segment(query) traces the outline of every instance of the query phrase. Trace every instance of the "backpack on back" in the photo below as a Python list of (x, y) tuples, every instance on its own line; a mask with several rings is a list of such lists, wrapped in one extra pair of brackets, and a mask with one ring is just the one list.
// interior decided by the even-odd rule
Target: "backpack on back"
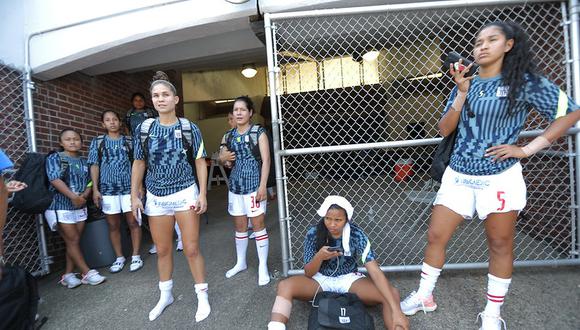
[(8, 266), (0, 267), (1, 276), (0, 287), (0, 316), (0, 329), (26, 330), (35, 328), (35, 320), (38, 308), (39, 298), (38, 288), (36, 279), (28, 272), (20, 267)]
[[(105, 135), (101, 135), (96, 138), (97, 139), (96, 143), (97, 147), (97, 157), (99, 166), (100, 166), (104, 153), (106, 152), (105, 147)], [(130, 136), (122, 136), (124, 144), (125, 150), (127, 152), (129, 159), (130, 164), (132, 164), (133, 160), (132, 139)]]
[[(257, 162), (261, 163), (261, 154), (259, 148), (259, 130), (262, 126), (258, 124), (253, 124), (250, 129), (248, 135), (250, 140), (246, 142), (251, 151), (252, 155)], [(232, 128), (232, 129), (225, 133), (225, 143), (227, 147), (230, 151), (234, 149), (232, 148), (233, 138), (233, 133), (236, 128)]]
[[(28, 187), (21, 191), (15, 193), (11, 205), (18, 210), (25, 213), (34, 214), (39, 214), (44, 212), (51, 204), (55, 193), (49, 190), (50, 183), (46, 171), (46, 159), (52, 152), (47, 155), (41, 153), (29, 152), (24, 161), (16, 173), (14, 179), (26, 183)], [(67, 183), (68, 181), (68, 172), (69, 164), (63, 153), (59, 152), (61, 168), (61, 173), (60, 178)]]

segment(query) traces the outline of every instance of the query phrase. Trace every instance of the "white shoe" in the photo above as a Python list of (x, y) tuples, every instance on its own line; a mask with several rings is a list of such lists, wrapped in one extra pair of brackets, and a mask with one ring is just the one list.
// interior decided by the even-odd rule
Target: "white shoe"
[(155, 245), (151, 245), (153, 246), (149, 249), (148, 253), (151, 254), (156, 254), (157, 252), (156, 246)]
[(409, 316), (413, 315), (419, 311), (423, 311), (424, 313), (428, 312), (432, 312), (437, 309), (437, 305), (434, 300), (433, 295), (425, 298), (420, 297), (417, 292), (413, 291), (405, 300), (401, 301), (400, 306), (402, 311), (405, 315)]
[(107, 278), (99, 274), (99, 272), (93, 269), (91, 269), (84, 275), (81, 281), (84, 284), (97, 285), (105, 281), (106, 279)]
[(134, 272), (142, 268), (143, 266), (143, 262), (141, 258), (133, 258), (130, 264), (129, 272)]
[(183, 251), (183, 245), (182, 241), (179, 241), (177, 242), (176, 251)]
[(496, 316), (492, 315), (488, 315), (483, 312), (480, 312), (477, 317), (476, 321), (477, 323), (481, 317), (481, 325), (480, 330), (503, 330), (501, 329), (507, 330), (506, 322), (498, 315)]
[(121, 261), (117, 259), (108, 270), (112, 273), (117, 273), (121, 271), (124, 267), (125, 263), (125, 260)]
[(81, 280), (78, 279), (74, 273), (69, 273), (64, 275), (63, 275), (60, 281), (58, 282), (62, 285), (65, 286), (70, 289), (76, 288), (77, 287), (82, 284)]

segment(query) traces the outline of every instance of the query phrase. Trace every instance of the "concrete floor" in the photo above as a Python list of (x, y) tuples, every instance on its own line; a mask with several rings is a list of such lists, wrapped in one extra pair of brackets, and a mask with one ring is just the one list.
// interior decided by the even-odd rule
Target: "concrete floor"
[[(254, 243), (250, 242), (248, 253), (248, 270), (226, 280), (224, 274), (235, 262), (235, 251), (231, 218), (227, 214), (227, 191), (224, 185), (211, 190), (209, 194), (209, 223), (201, 222), (201, 250), (205, 258), (212, 313), (209, 318), (199, 323), (195, 323), (194, 316), (196, 305), (193, 288), (193, 282), (186, 262), (179, 252), (175, 252), (174, 289), (175, 302), (156, 320), (151, 323), (146, 316), (158, 300), (156, 257), (147, 255), (148, 244), (143, 245), (142, 253), (145, 257), (145, 267), (136, 273), (129, 273), (127, 268), (121, 273), (110, 275), (106, 269), (99, 269), (109, 279), (97, 287), (82, 286), (72, 290), (66, 289), (57, 284), (60, 274), (56, 272), (39, 280), (41, 300), (39, 312), (41, 317), (49, 317), (43, 329), (239, 329), (266, 329), (275, 295), (275, 288), (281, 272), (280, 237), (275, 203), (270, 203), (266, 222), (270, 238), (270, 270), (275, 279), (268, 285), (260, 288), (257, 284), (257, 257)], [(509, 329), (580, 329), (580, 267), (517, 268), (502, 312)], [(439, 308), (436, 312), (425, 315), (419, 313), (410, 319), (411, 329), (477, 329), (476, 316), (484, 307), (486, 280), (486, 271), (446, 271), (440, 280), (435, 293)], [(417, 287), (419, 274), (414, 273), (388, 273), (388, 277), (404, 296)], [(295, 301), (288, 329), (306, 329), (309, 310), (308, 303)], [(377, 330), (383, 327), (382, 319), (377, 308), (370, 308)]]

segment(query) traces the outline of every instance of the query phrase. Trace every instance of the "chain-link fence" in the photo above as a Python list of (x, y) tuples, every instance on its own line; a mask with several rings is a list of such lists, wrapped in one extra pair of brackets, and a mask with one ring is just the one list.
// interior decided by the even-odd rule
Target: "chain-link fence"
[[(337, 10), (338, 14), (318, 16), (308, 12), (275, 16), (265, 26), (272, 31), (270, 71), (276, 72), (274, 107), (278, 111), (284, 200), (283, 221), (287, 230), (288, 267), (292, 272), (302, 268), (303, 242), (307, 229), (320, 220), (315, 211), (327, 194), (346, 196), (355, 206), (354, 222), (360, 225), (368, 235), (385, 270), (417, 269), (422, 261), (427, 227), (436, 190), (427, 172), (437, 141), (437, 123), (453, 84), (441, 67), (444, 55), (453, 50), (469, 57), (476, 33), (485, 23), (497, 20), (517, 21), (529, 33), (543, 72), (565, 90), (569, 85), (567, 28), (564, 3), (553, 2), (452, 8), (409, 10), (402, 8), (371, 13)], [(528, 205), (518, 220), (515, 252), (516, 262), (555, 261), (576, 258), (576, 229), (572, 139), (564, 136), (547, 150), (522, 162), (528, 190)], [(463, 223), (449, 244), (447, 262), (456, 268), (482, 267), (488, 258), (486, 239), (481, 220), (476, 219)], [(526, 130), (546, 128), (548, 122), (532, 110), (526, 125)]]
[[(25, 154), (28, 150), (28, 142), (25, 118), (23, 80), (22, 73), (0, 64), (0, 148), (7, 153), (16, 166), (25, 158)], [(4, 255), (6, 263), (21, 265), (31, 272), (36, 274), (43, 273), (42, 257), (38, 238), (42, 229), (38, 226), (37, 217), (21, 213), (9, 207), (3, 235), (4, 243)], [(14, 175), (14, 171), (4, 172), (4, 177), (7, 181)]]

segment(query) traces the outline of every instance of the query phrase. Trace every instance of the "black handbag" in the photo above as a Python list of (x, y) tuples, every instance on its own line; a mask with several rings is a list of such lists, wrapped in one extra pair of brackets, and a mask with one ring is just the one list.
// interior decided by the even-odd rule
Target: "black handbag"
[[(445, 170), (449, 164), (450, 160), (454, 147), (458, 130), (457, 127), (452, 133), (445, 137), (443, 139), (439, 144), (434, 154), (432, 161), (430, 172), (431, 178), (438, 182), (441, 182)], [(472, 111), (467, 98), (464, 105), (466, 110), (469, 117), (474, 117), (475, 115)]]
[(374, 321), (371, 315), (367, 311), (365, 306), (356, 294), (348, 293), (319, 292), (315, 298), (314, 305), (319, 307), (313, 307), (309, 317), (308, 330), (343, 329), (370, 330), (374, 330)]

